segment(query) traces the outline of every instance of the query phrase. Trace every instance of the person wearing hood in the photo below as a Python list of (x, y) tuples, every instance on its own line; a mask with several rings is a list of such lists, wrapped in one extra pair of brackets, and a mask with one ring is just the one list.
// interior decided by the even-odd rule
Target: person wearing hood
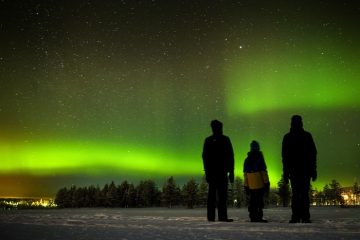
[(290, 180), (292, 192), (292, 202), (291, 206), (292, 210), (292, 216), (289, 223), (297, 223), (301, 222), (306, 223), (310, 223), (310, 210), (309, 212), (310, 204), (309, 194), (310, 186), (310, 180), (315, 181), (317, 177), (316, 161), (317, 155), (317, 150), (312, 135), (303, 129), (302, 117), (298, 115), (294, 115), (291, 119), (291, 125), (290, 132), (283, 137), (282, 148), (283, 178), (287, 184)]
[(265, 192), (269, 191), (270, 185), (266, 164), (262, 153), (260, 150), (260, 144), (256, 141), (252, 141), (250, 145), (250, 152), (248, 152), (248, 155), (244, 162), (244, 186), (246, 194), (249, 196), (249, 203), (248, 207), (249, 215), (251, 222), (266, 222), (268, 221), (263, 219), (263, 212), (264, 202), (263, 200)]
[(207, 213), (207, 217), (208, 221), (215, 221), (216, 204), (218, 209), (218, 221), (231, 222), (234, 220), (228, 218), (227, 211), (227, 203), (228, 181), (232, 183), (234, 182), (234, 154), (231, 142), (229, 137), (223, 135), (222, 124), (219, 120), (213, 120), (211, 123), (213, 134), (205, 139), (202, 156), (206, 179), (208, 186)]

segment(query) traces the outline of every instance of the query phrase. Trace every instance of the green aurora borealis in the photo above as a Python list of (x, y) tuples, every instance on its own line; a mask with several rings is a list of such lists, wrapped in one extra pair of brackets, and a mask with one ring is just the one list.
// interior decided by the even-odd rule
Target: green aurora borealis
[[(319, 110), (323, 110), (349, 107), (359, 103), (359, 89), (356, 82), (360, 73), (357, 67), (360, 63), (358, 58), (349, 54), (344, 57), (343, 61), (349, 64), (339, 63), (331, 56), (322, 57), (323, 52), (306, 53), (307, 58), (303, 59), (295, 54), (288, 56), (276, 56), (274, 52), (282, 52), (278, 49), (274, 49), (271, 53), (251, 57), (257, 63), (250, 63), (244, 64), (243, 62), (236, 64), (233, 70), (229, 72), (227, 79), (229, 79), (228, 108), (230, 112), (251, 113), (281, 109), (290, 109), (308, 107)], [(347, 52), (335, 49), (331, 51), (338, 56)], [(259, 83), (254, 84), (254, 78)], [(258, 93), (254, 95), (254, 90)]]
[(287, 1), (141, 1), (5, 1), (1, 1), (0, 81), (0, 196), (53, 196), (58, 188), (72, 184), (80, 185), (101, 184), (113, 180), (118, 183), (123, 180), (137, 181), (153, 177), (160, 185), (171, 175), (180, 183), (194, 177), (199, 180), (203, 174), (201, 154), (204, 138), (211, 134), (210, 121), (217, 118), (224, 123), (224, 133), (230, 137), (235, 151), (236, 175), (242, 176), (242, 165), (252, 139), (259, 141), (267, 163), (271, 184), (275, 186), (281, 175), (281, 143), (283, 135), (289, 130), (291, 114), (299, 114), (303, 116), (305, 130), (311, 131), (318, 149), (318, 180), (314, 185), (319, 189), (334, 178), (345, 186), (350, 186), (360, 178), (360, 59), (360, 34), (357, 24), (360, 20), (360, 4), (356, 1), (302, 1), (298, 3)]

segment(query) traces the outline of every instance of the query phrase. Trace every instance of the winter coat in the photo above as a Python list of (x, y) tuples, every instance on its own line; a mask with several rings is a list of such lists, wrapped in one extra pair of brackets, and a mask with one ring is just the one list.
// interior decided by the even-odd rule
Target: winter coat
[(218, 135), (214, 134), (214, 135), (207, 137), (204, 144), (203, 151), (202, 155), (204, 168), (207, 180), (212, 180), (217, 181), (220, 179), (226, 179), (227, 173), (230, 173), (234, 171), (234, 155), (232, 145), (230, 140), (228, 136), (222, 135)]
[(283, 139), (282, 146), (283, 173), (290, 177), (290, 178), (298, 176), (305, 176), (312, 177), (316, 175), (316, 160), (317, 150), (311, 134), (303, 129), (301, 128), (291, 128), (290, 132), (285, 135)]
[(245, 159), (244, 164), (244, 186), (249, 189), (252, 190), (266, 188), (264, 187), (269, 186), (269, 179), (265, 162), (263, 155), (261, 151), (252, 151), (248, 153), (248, 157)]

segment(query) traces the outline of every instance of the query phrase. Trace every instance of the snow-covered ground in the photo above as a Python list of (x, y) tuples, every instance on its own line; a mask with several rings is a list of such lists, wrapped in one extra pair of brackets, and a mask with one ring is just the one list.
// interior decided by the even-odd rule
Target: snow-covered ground
[(253, 223), (249, 222), (247, 210), (245, 208), (239, 209), (229, 209), (229, 216), (235, 220), (231, 223), (217, 222), (207, 222), (205, 217), (206, 209), (164, 209), (160, 208), (134, 209), (72, 209), (50, 210), (22, 210), (0, 211), (0, 240), (21, 239), (46, 239), (53, 240), (62, 239), (66, 240), (77, 239), (91, 240), (96, 239), (104, 240), (109, 239), (132, 239), (136, 240), (157, 239), (246, 239), (285, 239), (289, 240), (298, 239), (360, 239), (360, 208), (349, 208), (345, 209), (334, 207), (320, 207), (311, 209), (313, 224), (288, 224), (291, 213), (290, 208), (272, 208), (264, 210), (264, 216), (270, 223)]

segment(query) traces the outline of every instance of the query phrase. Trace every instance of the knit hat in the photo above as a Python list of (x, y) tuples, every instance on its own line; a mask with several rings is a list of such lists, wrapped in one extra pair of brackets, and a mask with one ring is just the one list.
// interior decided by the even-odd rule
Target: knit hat
[(259, 151), (260, 150), (260, 146), (258, 142), (254, 140), (253, 140), (250, 145), (250, 150), (253, 151)]

